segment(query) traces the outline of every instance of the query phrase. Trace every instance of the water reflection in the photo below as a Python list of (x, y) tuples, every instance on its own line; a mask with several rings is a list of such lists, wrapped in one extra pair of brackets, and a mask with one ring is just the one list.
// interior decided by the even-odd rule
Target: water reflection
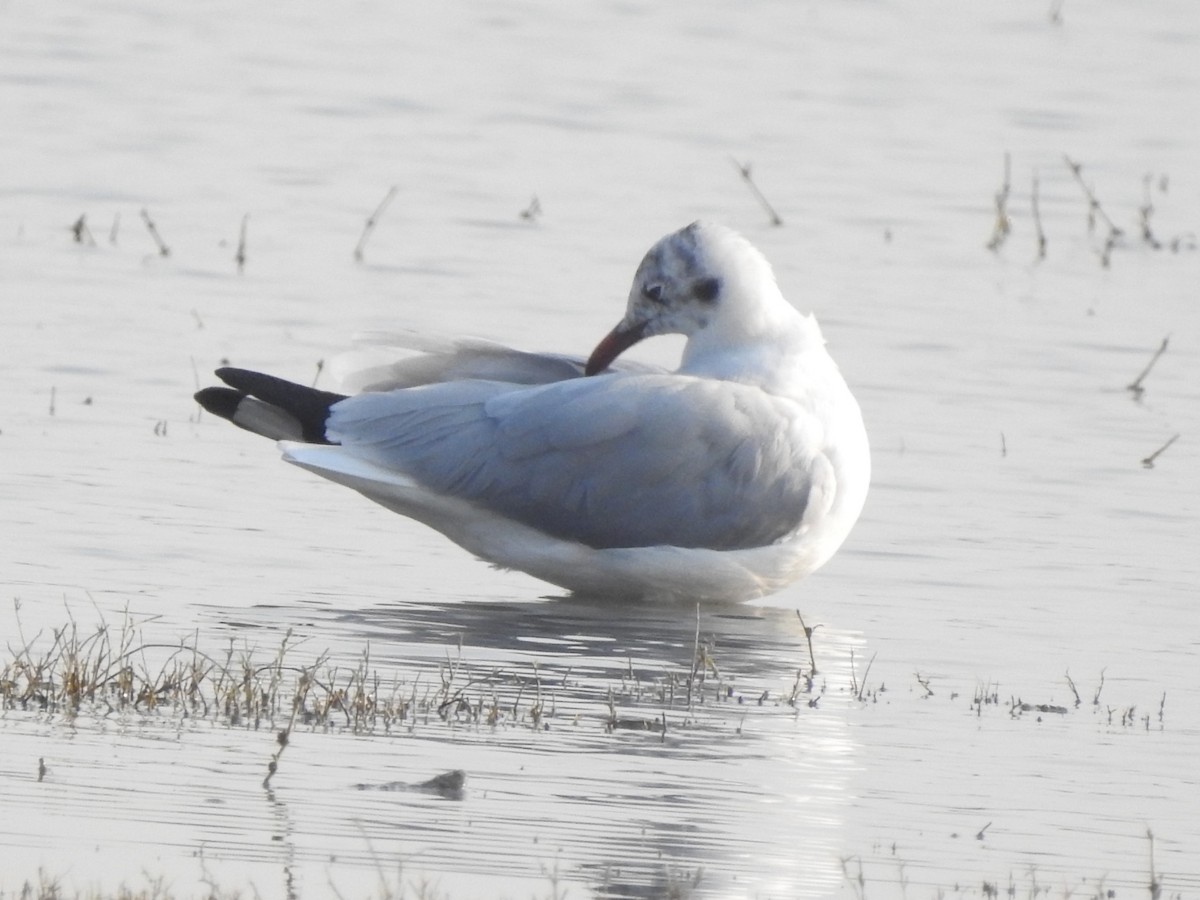
[[(540, 690), (547, 713), (536, 725), (518, 717), (499, 727), (449, 722), (417, 722), (408, 733), (416, 767), (463, 767), (469, 776), (461, 811), (448, 812), (444, 802), (408, 795), (368, 798), (370, 817), (361, 806), (365, 796), (342, 789), (323, 811), (323, 819), (353, 820), (373, 846), (402, 852), (420, 843), (420, 859), (471, 873), (531, 877), (552, 864), (564, 883), (587, 883), (600, 897), (654, 897), (697, 880), (697, 894), (780, 888), (826, 894), (839, 877), (837, 851), (852, 751), (840, 714), (827, 714), (820, 705), (831, 679), (843, 681), (850, 644), (845, 636), (823, 635), (816, 678), (809, 682), (810, 663), (802, 626), (793, 610), (733, 606), (641, 605), (541, 599), (529, 601), (394, 605), (332, 614), (344, 639), (370, 643), (373, 665), (402, 668), (413, 682), (456, 676), (468, 685), (468, 704), (490, 695), (518, 708)], [(346, 780), (362, 782), (366, 760)]]
[(404, 642), (422, 646), (461, 643), (465, 646), (547, 655), (591, 653), (602, 659), (614, 656), (662, 656), (665, 651), (692, 650), (698, 635), (720, 637), (722, 647), (739, 667), (769, 671), (785, 662), (804, 646), (802, 625), (793, 610), (730, 604), (636, 603), (577, 598), (541, 598), (533, 600), (491, 601), (430, 604), (404, 603), (339, 613), (335, 618), (348, 633), (362, 638)]
[[(449, 680), (466, 707), (414, 716), (387, 731), (361, 735), (297, 728), (264, 807), (250, 789), (238, 804), (263, 835), (208, 844), (213, 857), (258, 863), (275, 860), (273, 883), (302, 893), (334, 872), (341, 890), (402, 867), (407, 879), (435, 875), (441, 885), (472, 895), (484, 885), (516, 897), (544, 892), (548, 878), (601, 897), (650, 897), (693, 885), (696, 897), (787, 891), (789, 896), (827, 896), (840, 878), (838, 859), (854, 755), (837, 689), (846, 684), (851, 637), (821, 630), (817, 646), (818, 673), (813, 679), (803, 629), (793, 610), (736, 606), (638, 605), (542, 598), (525, 600), (420, 604), (398, 602), (351, 610), (267, 607), (237, 609), (238, 632), (255, 625), (278, 634), (293, 626), (321, 633), (309, 650), (324, 651), (345, 676), (368, 645), (371, 669), (404, 692), (436, 691)], [(461, 800), (410, 791), (361, 790), (359, 786), (421, 781), (456, 767), (468, 773)], [(203, 780), (175, 771), (174, 791), (203, 793)], [(491, 704), (503, 711), (494, 725), (476, 713)]]

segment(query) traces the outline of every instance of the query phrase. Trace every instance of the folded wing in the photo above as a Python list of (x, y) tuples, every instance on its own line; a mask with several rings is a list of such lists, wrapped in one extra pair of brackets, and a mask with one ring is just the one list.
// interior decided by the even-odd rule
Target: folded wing
[(340, 451), (410, 477), (431, 491), (459, 498), (559, 538), (602, 548), (668, 545), (729, 550), (770, 544), (800, 528), (812, 497), (832, 496), (830, 468), (820, 464), (822, 436), (819, 424), (795, 402), (777, 398), (751, 387), (659, 374), (618, 374), (521, 388), (495, 381), (467, 380), (351, 397), (333, 406), (328, 424), (328, 436), (342, 445)]

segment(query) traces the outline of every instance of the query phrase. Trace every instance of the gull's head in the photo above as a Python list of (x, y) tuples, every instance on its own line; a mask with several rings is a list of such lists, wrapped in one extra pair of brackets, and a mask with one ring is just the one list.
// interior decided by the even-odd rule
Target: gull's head
[(665, 334), (680, 334), (690, 339), (703, 336), (720, 343), (731, 343), (764, 327), (779, 303), (788, 306), (779, 293), (770, 266), (762, 254), (740, 235), (725, 226), (699, 221), (660, 239), (647, 253), (635, 274), (624, 318), (594, 350), (584, 369), (591, 376), (605, 370), (622, 352), (647, 337)]

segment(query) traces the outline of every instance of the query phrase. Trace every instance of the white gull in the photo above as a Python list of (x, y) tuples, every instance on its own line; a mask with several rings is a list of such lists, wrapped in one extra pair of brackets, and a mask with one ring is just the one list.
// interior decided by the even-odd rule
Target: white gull
[[(868, 441), (858, 405), (828, 352), (815, 318), (801, 314), (783, 298), (767, 260), (745, 239), (723, 226), (697, 222), (663, 238), (649, 251), (636, 272), (624, 317), (586, 361), (568, 356), (526, 353), (483, 342), (414, 342), (421, 353), (361, 374), (367, 389), (352, 396), (320, 391), (240, 368), (216, 373), (230, 386), (208, 388), (195, 395), (205, 409), (279, 442), (285, 459), (358, 491), (377, 503), (428, 525), (483, 559), (586, 595), (738, 600), (769, 594), (817, 569), (837, 551), (860, 514), (871, 478)], [(671, 332), (687, 336), (680, 367), (671, 372), (614, 360), (641, 339)]]

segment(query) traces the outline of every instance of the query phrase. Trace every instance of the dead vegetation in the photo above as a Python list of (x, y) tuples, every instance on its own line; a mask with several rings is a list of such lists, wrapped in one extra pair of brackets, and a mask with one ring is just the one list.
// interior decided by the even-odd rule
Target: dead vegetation
[[(217, 654), (201, 649), (196, 632), (172, 645), (143, 641), (141, 623), (126, 611), (117, 627), (104, 621), (87, 631), (71, 616), (65, 626), (25, 638), (17, 601), (17, 643), (7, 645), (8, 656), (0, 670), (0, 710), (23, 710), (64, 717), (159, 711), (186, 717), (214, 719), (233, 727), (281, 727), (280, 747), (272, 761), (272, 771), (286, 743), (286, 735), (295, 725), (346, 730), (356, 734), (385, 733), (407, 724), (440, 720), (452, 723), (539, 725), (549, 698), (543, 698), (535, 666), (533, 679), (517, 673), (472, 670), (455, 653), (439, 669), (438, 682), (423, 682), (419, 674), (409, 681), (398, 672), (384, 674), (372, 665), (369, 645), (353, 665), (338, 665), (325, 654), (306, 654), (290, 629), (270, 651), (232, 640)], [(526, 695), (527, 684), (538, 684), (536, 692)]]
[[(1128, 228), (1120, 226), (1101, 201), (1095, 188), (1085, 175), (1083, 163), (1064, 153), (1062, 159), (1072, 179), (1082, 193), (1086, 206), (1085, 214), (1087, 235), (1103, 268), (1110, 268), (1115, 252), (1140, 246), (1153, 251), (1168, 250), (1173, 253), (1197, 250), (1197, 236), (1189, 231), (1161, 239), (1155, 231), (1153, 219), (1156, 212), (1155, 197), (1167, 197), (1171, 181), (1166, 174), (1146, 173), (1141, 180), (1141, 200), (1136, 209), (1136, 215)], [(993, 199), (994, 215), (992, 233), (985, 246), (994, 253), (999, 252), (1013, 234), (1015, 226), (1012, 208), (1012, 158), (1005, 152), (1002, 182)], [(1047, 258), (1049, 242), (1042, 218), (1039, 172), (1034, 171), (1031, 176), (1029, 207), (1035, 245), (1034, 261), (1039, 263)], [(1136, 239), (1131, 239), (1131, 233), (1136, 231)]]
[(814, 683), (815, 667), (797, 666), (794, 682), (777, 690), (754, 688), (743, 693), (736, 680), (722, 674), (717, 662), (717, 639), (696, 629), (691, 659), (650, 671), (637, 671), (631, 658), (596, 705), (587, 702), (594, 689), (580, 691), (570, 665), (548, 668), (538, 663), (504, 667), (472, 664), (459, 646), (449, 648), (434, 672), (429, 665), (380, 667), (373, 660), (369, 643), (353, 663), (337, 662), (326, 652), (315, 653), (289, 629), (275, 646), (258, 646), (232, 639), (218, 652), (202, 647), (198, 631), (170, 643), (147, 641), (142, 634), (152, 619), (138, 619), (126, 609), (119, 622), (82, 626), (67, 608), (67, 623), (48, 632), (25, 635), (19, 600), (15, 602), (16, 640), (8, 643), (0, 672), (0, 712), (21, 711), (63, 718), (153, 713), (216, 721), (233, 728), (277, 729), (277, 747), (269, 763), (266, 782), (273, 776), (295, 728), (334, 730), (366, 735), (383, 735), (437, 722), (456, 727), (551, 729), (552, 723), (575, 724), (589, 718), (610, 732), (629, 729), (658, 731), (702, 725), (703, 709), (732, 705), (815, 707), (825, 685)]
[[(590, 722), (608, 732), (648, 731), (665, 739), (669, 730), (724, 728), (730, 708), (816, 709), (831, 692), (860, 706), (880, 704), (889, 690), (882, 680), (871, 679), (877, 653), (863, 661), (851, 647), (840, 685), (819, 678), (812, 638), (820, 626), (804, 626), (804, 642), (796, 642), (796, 665), (784, 682), (751, 685), (721, 668), (719, 637), (702, 633), (698, 617), (690, 657), (639, 671), (630, 657), (601, 690), (574, 677), (571, 666), (534, 663), (504, 667), (472, 664), (459, 646), (447, 648), (441, 664), (380, 668), (373, 659), (369, 643), (352, 663), (337, 662), (326, 652), (314, 653), (289, 629), (275, 646), (263, 647), (232, 639), (217, 653), (201, 648), (198, 631), (171, 643), (145, 641), (142, 630), (152, 619), (139, 620), (126, 610), (115, 625), (102, 619), (93, 628), (82, 627), (68, 609), (66, 624), (47, 633), (24, 634), (19, 600), (15, 602), (16, 642), (9, 641), (0, 671), (0, 712), (21, 711), (63, 718), (153, 713), (218, 722), (233, 728), (276, 729), (276, 748), (267, 765), (267, 786), (296, 728), (376, 735), (399, 733), (430, 724), (479, 728), (519, 728), (540, 731)], [(1028, 714), (1065, 716), (1073, 710), (1057, 702), (1031, 702), (1013, 695), (1003, 701), (998, 683), (977, 686), (969, 706), (978, 717), (988, 708), (1006, 710), (1013, 719)], [(1089, 707), (1113, 726), (1163, 727), (1164, 693), (1156, 715), (1137, 715), (1136, 707), (1102, 706), (1103, 671)], [(920, 700), (959, 700), (957, 691), (940, 692), (930, 675), (915, 674)], [(1077, 710), (1082, 704), (1078, 687), (1068, 672), (1066, 680)]]
[[(1148, 843), (1148, 870), (1143, 883), (1127, 882), (1118, 889), (1118, 881), (1107, 872), (1080, 879), (1075, 885), (1067, 887), (1057, 884), (1053, 877), (1044, 875), (1034, 865), (1022, 874), (1010, 872), (1003, 878), (986, 877), (974, 883), (960, 883), (953, 886), (953, 896), (962, 897), (978, 896), (988, 900), (1004, 898), (1079, 897), (1089, 900), (1107, 900), (1149, 896), (1150, 900), (1163, 900), (1166, 896), (1178, 900), (1191, 895), (1175, 889), (1165, 894), (1162, 877), (1156, 865), (1154, 831), (1148, 827), (1143, 834)], [(893, 889), (899, 887), (901, 897), (917, 896), (946, 897), (951, 895), (945, 886), (930, 884), (912, 884), (903, 855), (897, 843), (892, 843), (885, 854), (869, 860), (857, 855), (841, 858), (843, 889), (857, 900), (879, 895), (894, 896)], [(981, 844), (986, 844), (993, 822), (989, 821), (969, 836)], [(870, 875), (864, 862), (871, 866)]]

